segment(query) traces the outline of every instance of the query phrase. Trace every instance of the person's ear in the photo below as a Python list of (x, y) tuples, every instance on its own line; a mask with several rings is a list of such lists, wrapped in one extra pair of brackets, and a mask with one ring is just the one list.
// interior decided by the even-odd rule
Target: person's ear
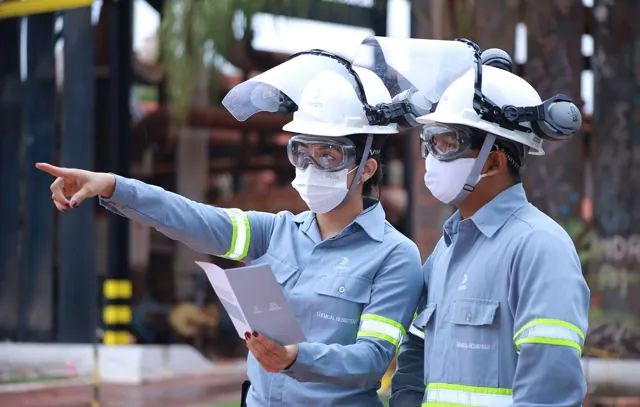
[(378, 163), (375, 159), (371, 158), (369, 158), (365, 164), (361, 178), (361, 182), (364, 183), (373, 177), (378, 168)]
[(489, 155), (484, 165), (482, 170), (482, 174), (486, 174), (486, 176), (494, 176), (504, 172), (508, 172), (508, 161), (505, 153), (501, 151), (492, 151)]

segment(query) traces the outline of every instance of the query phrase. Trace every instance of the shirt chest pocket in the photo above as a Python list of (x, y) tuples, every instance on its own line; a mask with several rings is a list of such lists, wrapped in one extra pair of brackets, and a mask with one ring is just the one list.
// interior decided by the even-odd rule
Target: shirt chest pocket
[(459, 299), (448, 305), (445, 317), (444, 332), (445, 346), (444, 359), (447, 363), (446, 375), (450, 383), (464, 383), (470, 385), (484, 387), (497, 387), (499, 376), (499, 352), (500, 346), (498, 301), (479, 299)]
[(341, 343), (346, 344), (355, 342), (361, 315), (365, 305), (370, 302), (373, 281), (365, 277), (341, 274), (321, 275), (314, 287), (315, 295), (313, 299), (312, 310), (314, 314), (314, 323), (312, 327), (312, 335), (320, 341), (331, 343)]

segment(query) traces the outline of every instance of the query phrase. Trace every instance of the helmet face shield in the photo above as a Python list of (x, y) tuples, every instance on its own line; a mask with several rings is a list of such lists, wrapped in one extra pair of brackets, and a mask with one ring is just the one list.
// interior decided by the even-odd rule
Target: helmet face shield
[(333, 172), (351, 168), (356, 165), (356, 149), (354, 143), (349, 139), (345, 137), (327, 137), (304, 135), (296, 135), (289, 140), (287, 147), (287, 153), (290, 163), (302, 171), (311, 165), (322, 171)]
[(471, 130), (465, 127), (448, 125), (435, 122), (424, 126), (421, 135), (421, 149), (422, 157), (425, 158), (430, 154), (435, 158), (441, 161), (451, 161), (460, 158), (468, 158), (472, 157), (473, 136)]
[(474, 52), (469, 46), (458, 41), (375, 37), (367, 37), (356, 50), (353, 65), (368, 69), (380, 77), (392, 96), (393, 102), (398, 105), (395, 110), (404, 107), (401, 112), (389, 112), (394, 116), (401, 115), (403, 120), (397, 121), (404, 129), (419, 125), (414, 118), (430, 113), (434, 109), (442, 94), (452, 82), (474, 66)]
[(353, 75), (339, 58), (333, 58), (321, 53), (307, 53), (296, 56), (281, 64), (237, 85), (229, 91), (222, 101), (223, 106), (239, 121), (244, 121), (256, 113), (265, 112), (293, 113), (297, 110), (303, 90), (312, 79), (323, 72), (332, 72), (353, 84), (353, 92), (356, 93), (357, 83)]

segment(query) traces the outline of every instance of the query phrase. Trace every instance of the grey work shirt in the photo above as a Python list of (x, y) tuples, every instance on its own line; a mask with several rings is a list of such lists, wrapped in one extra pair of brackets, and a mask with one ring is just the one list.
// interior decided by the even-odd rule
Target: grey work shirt
[(442, 238), (424, 266), (425, 291), (422, 296), (420, 309), (407, 337), (401, 346), (397, 370), (392, 381), (391, 407), (433, 406), (467, 406), (482, 407), (521, 406), (580, 406), (587, 390), (581, 363), (581, 355), (588, 323), (589, 289), (582, 275), (580, 262), (571, 239), (559, 225), (528, 202), (521, 183), (504, 191), (467, 220), (462, 220), (457, 211), (444, 225)]
[(180, 241), (197, 251), (255, 264), (269, 264), (295, 313), (308, 342), (300, 343), (297, 360), (288, 370), (280, 373), (267, 373), (250, 354), (248, 360), (248, 376), (252, 383), (247, 401), (249, 406), (382, 406), (376, 390), (403, 337), (416, 307), (422, 284), (421, 262), (417, 246), (387, 223), (382, 205), (368, 200), (364, 203), (369, 207), (338, 235), (322, 241), (313, 212), (305, 212), (295, 216), (287, 211), (276, 214), (219, 208), (195, 202), (157, 187), (135, 180), (117, 177), (115, 191), (111, 199), (101, 199), (101, 204), (113, 212), (153, 227), (170, 238)]

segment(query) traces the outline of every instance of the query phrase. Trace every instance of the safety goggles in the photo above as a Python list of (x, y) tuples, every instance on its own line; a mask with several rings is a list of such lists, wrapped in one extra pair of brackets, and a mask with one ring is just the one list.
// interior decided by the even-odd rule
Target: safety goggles
[(430, 154), (435, 158), (441, 161), (451, 161), (460, 158), (468, 158), (472, 157), (472, 151), (474, 147), (478, 148), (482, 145), (482, 141), (477, 137), (473, 137), (472, 131), (466, 127), (451, 125), (444, 125), (440, 123), (434, 123), (423, 126), (421, 137), (421, 154), (424, 159)]
[[(429, 154), (440, 161), (452, 161), (459, 158), (473, 158), (472, 150), (481, 150), (484, 139), (481, 134), (475, 133), (470, 129), (463, 126), (449, 125), (445, 125), (441, 123), (432, 123), (424, 126), (421, 135), (421, 154), (424, 159)], [(520, 168), (520, 160), (517, 160), (518, 153), (506, 149), (495, 143), (491, 148), (491, 151), (502, 151), (506, 156), (508, 161), (516, 170)]]
[(290, 162), (297, 168), (303, 170), (307, 168), (310, 164), (323, 171), (332, 172), (338, 171), (355, 166), (356, 162), (356, 148), (353, 142), (349, 139), (345, 137), (324, 137), (304, 135), (295, 135), (289, 141), (287, 147), (287, 154)]

